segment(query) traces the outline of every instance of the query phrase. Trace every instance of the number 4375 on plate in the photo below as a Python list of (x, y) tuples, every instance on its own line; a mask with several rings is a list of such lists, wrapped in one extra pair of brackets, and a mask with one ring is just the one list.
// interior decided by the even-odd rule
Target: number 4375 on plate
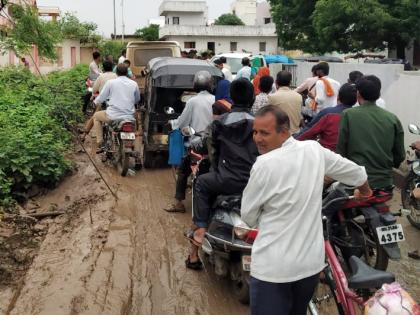
[(376, 228), (379, 242), (381, 245), (386, 244), (404, 241), (405, 239), (403, 229), (401, 224), (396, 224), (394, 225), (384, 226), (378, 227)]

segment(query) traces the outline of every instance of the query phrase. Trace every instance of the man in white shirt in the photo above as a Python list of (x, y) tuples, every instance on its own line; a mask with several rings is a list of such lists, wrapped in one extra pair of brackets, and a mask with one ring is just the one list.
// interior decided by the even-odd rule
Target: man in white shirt
[(229, 65), (227, 63), (226, 57), (223, 57), (223, 56), (218, 59), (221, 61), (222, 65), (222, 69), (221, 69), (225, 77), (225, 79), (231, 82), (233, 81), (233, 76), (230, 69)]
[(313, 98), (317, 104), (315, 113), (319, 113), (323, 109), (330, 107), (333, 107), (337, 105), (337, 100), (338, 92), (340, 88), (340, 83), (332, 78), (328, 77), (329, 73), (329, 66), (327, 62), (322, 62), (317, 65), (316, 70), (318, 77), (315, 87), (315, 95), (312, 91), (308, 95)]
[(101, 73), (101, 71), (99, 67), (99, 65), (101, 61), (101, 55), (99, 52), (95, 51), (92, 56), (93, 56), (93, 61), (90, 63), (89, 68), (89, 79), (93, 81), (94, 81), (98, 78)]
[(241, 213), (243, 221), (252, 227), (258, 227), (259, 233), (253, 245), (251, 269), (251, 309), (253, 315), (306, 315), (307, 307), (319, 280), (319, 274), (325, 266), (325, 254), (321, 213), (323, 184), (324, 176), (328, 176), (345, 184), (358, 187), (354, 193), (356, 198), (367, 197), (372, 193), (367, 182), (367, 175), (363, 168), (323, 147), (315, 141), (298, 141), (290, 136), (288, 115), (276, 107), (270, 105), (261, 109), (256, 115), (254, 123), (254, 139), (260, 154), (251, 171), (251, 175), (243, 194)]
[(123, 49), (121, 53), (121, 55), (118, 60), (118, 64), (120, 64), (124, 63), (124, 62), (126, 59), (126, 49)]
[(123, 64), (117, 65), (117, 79), (110, 80), (106, 82), (101, 92), (94, 102), (97, 105), (102, 103), (108, 100), (108, 108), (104, 111), (98, 111), (93, 116), (98, 148), (97, 153), (103, 152), (101, 146), (103, 142), (103, 137), (102, 122), (109, 122), (113, 120), (126, 120), (124, 119), (134, 120), (135, 106), (140, 100), (140, 92), (137, 83), (127, 77), (127, 67)]
[[(356, 70), (349, 73), (348, 83), (353, 84), (355, 85), (359, 79), (363, 77), (365, 75), (361, 72)], [(376, 102), (376, 105), (381, 108), (386, 109), (386, 103), (384, 99), (383, 98), (379, 98)], [(357, 107), (361, 105), (357, 102), (353, 107)]]
[(244, 57), (241, 62), (243, 67), (238, 71), (235, 79), (245, 78), (249, 80), (251, 80), (252, 69), (251, 66), (250, 59), (246, 57)]

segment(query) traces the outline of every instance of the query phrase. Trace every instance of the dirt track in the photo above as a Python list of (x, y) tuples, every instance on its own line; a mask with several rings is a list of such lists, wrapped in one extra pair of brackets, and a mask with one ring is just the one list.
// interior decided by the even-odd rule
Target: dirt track
[[(168, 169), (142, 171), (135, 175), (125, 178), (118, 176), (115, 169), (97, 162), (105, 176), (120, 198), (116, 202), (108, 192), (84, 154), (80, 153), (75, 156), (78, 166), (78, 172), (68, 178), (55, 190), (37, 200), (41, 209), (47, 209), (52, 204), (56, 204), (67, 213), (55, 219), (42, 220), (48, 227), (48, 232), (35, 259), (22, 282), (14, 286), (0, 287), (0, 314), (34, 314), (158, 314), (225, 315), (248, 314), (250, 310), (235, 300), (229, 290), (229, 282), (217, 279), (210, 270), (203, 272), (187, 271), (183, 263), (189, 247), (181, 233), (190, 225), (191, 214), (168, 214), (161, 209), (172, 200), (174, 181), (172, 170)], [(398, 280), (409, 287), (415, 299), (420, 300), (420, 262), (411, 260), (406, 256), (409, 245), (420, 247), (418, 240), (420, 231), (415, 231), (403, 218), (408, 240), (403, 247), (403, 261), (391, 264), (391, 270), (398, 274)]]

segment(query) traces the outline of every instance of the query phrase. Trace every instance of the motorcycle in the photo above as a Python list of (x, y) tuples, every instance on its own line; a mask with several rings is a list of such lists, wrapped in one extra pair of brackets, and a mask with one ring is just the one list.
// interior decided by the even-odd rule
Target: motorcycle
[(117, 169), (121, 176), (126, 176), (129, 170), (130, 158), (131, 157), (138, 159), (138, 153), (135, 149), (135, 141), (136, 137), (135, 132), (136, 131), (134, 118), (133, 120), (120, 120), (112, 121), (103, 125), (104, 143), (102, 159), (103, 162), (110, 161), (117, 167)]
[[(219, 195), (213, 203), (212, 208), (212, 217), (206, 234), (201, 247), (210, 264), (213, 266), (215, 274), (221, 277), (228, 278), (232, 280), (234, 296), (242, 303), (249, 304), (249, 288), (250, 276), (251, 254), (252, 245), (257, 235), (258, 230), (249, 228), (241, 219), (240, 211), (241, 205), (241, 195)], [(191, 143), (189, 150), (191, 159), (192, 181), (192, 200), (194, 200), (195, 183), (198, 177), (203, 174), (208, 173), (210, 169), (210, 162), (207, 156), (201, 152), (202, 148), (201, 139), (195, 138)], [(190, 136), (196, 134), (192, 128), (188, 128), (188, 131), (182, 130), (183, 136)], [(194, 203), (192, 207), (194, 210)]]
[[(379, 270), (386, 270), (388, 265), (389, 259), (397, 260), (401, 258), (401, 253), (398, 243), (405, 240), (403, 229), (401, 224), (397, 224), (395, 216), (391, 212), (386, 202), (392, 199), (392, 195), (393, 186), (386, 190), (374, 190), (373, 195), (365, 200), (359, 201), (352, 199), (342, 202), (339, 204), (335, 203), (323, 210), (324, 214), (330, 219), (331, 225), (331, 235), (330, 239), (336, 251), (340, 253), (345, 262), (349, 265), (350, 256), (354, 256), (364, 259), (365, 263)], [(346, 196), (355, 189), (337, 183), (332, 185), (323, 200), (323, 204), (338, 197)]]
[[(405, 177), (403, 186), (401, 190), (402, 203), (404, 208), (409, 212), (407, 217), (412, 226), (420, 230), (420, 148), (413, 144), (409, 146), (413, 150), (413, 154), (409, 154), (409, 156), (407, 159), (407, 164), (410, 168), (409, 174)], [(414, 134), (420, 135), (420, 128), (413, 124), (409, 124), (409, 131)]]
[(95, 112), (96, 110), (96, 106), (94, 102), (94, 99), (100, 94), (98, 93), (93, 94), (93, 89), (94, 81), (93, 81), (88, 78), (87, 79), (85, 83), (86, 89), (85, 99), (86, 98), (90, 98), (85, 100), (85, 105), (84, 112), (87, 117), (91, 117)]

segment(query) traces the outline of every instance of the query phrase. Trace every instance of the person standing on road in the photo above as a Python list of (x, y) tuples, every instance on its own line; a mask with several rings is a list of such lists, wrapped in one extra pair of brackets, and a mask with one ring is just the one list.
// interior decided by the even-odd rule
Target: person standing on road
[(369, 178), (369, 182), (374, 188), (387, 190), (392, 188), (393, 183), (393, 168), (398, 168), (404, 159), (406, 154), (404, 144), (404, 132), (400, 120), (393, 114), (377, 106), (375, 103), (380, 96), (381, 84), (380, 79), (373, 75), (361, 77), (356, 83), (357, 97), (360, 106), (345, 111), (341, 116), (339, 135), (337, 147), (337, 153), (365, 167)]
[(100, 94), (93, 102), (97, 105), (103, 103), (108, 100), (108, 108), (105, 110), (96, 112), (93, 117), (95, 130), (97, 138), (97, 144), (98, 148), (97, 153), (103, 152), (102, 143), (103, 145), (103, 133), (102, 124), (103, 122), (107, 123), (113, 120), (122, 120), (127, 119), (134, 120), (135, 106), (140, 100), (140, 92), (137, 83), (127, 77), (127, 67), (123, 64), (117, 65), (117, 79), (110, 80), (106, 82)]
[(242, 60), (241, 65), (242, 63), (242, 67), (237, 73), (236, 79), (244, 78), (250, 81), (251, 81), (251, 77), (252, 71), (250, 60), (248, 57), (244, 57)]
[(259, 83), (259, 89), (260, 93), (256, 96), (255, 101), (252, 107), (251, 112), (254, 116), (256, 112), (261, 108), (268, 105), (269, 103), (269, 99), (268, 97), (270, 92), (271, 92), (274, 81), (272, 77), (270, 76), (264, 76), (260, 78)]
[(120, 64), (124, 63), (124, 62), (126, 59), (126, 49), (123, 49), (121, 53), (121, 55), (118, 60), (118, 64)]
[(102, 73), (99, 67), (101, 60), (101, 55), (99, 52), (95, 51), (92, 55), (93, 57), (93, 61), (90, 63), (89, 68), (89, 79), (93, 81), (95, 81), (99, 76)]
[(227, 63), (227, 61), (226, 57), (223, 56), (218, 59), (222, 62), (223, 68), (222, 66), (222, 71), (225, 77), (225, 79), (231, 82), (233, 81), (233, 77), (229, 66)]
[(290, 89), (290, 85), (292, 80), (292, 74), (287, 71), (281, 71), (277, 74), (276, 83), (277, 90), (275, 93), (268, 96), (269, 104), (274, 105), (278, 107), (282, 110), (288, 115), (290, 122), (290, 130), (293, 134), (299, 132), (301, 122), (302, 118), (301, 113), (302, 98), (300, 94)]
[(322, 147), (317, 141), (296, 141), (290, 134), (290, 125), (288, 115), (277, 107), (269, 105), (257, 112), (254, 123), (254, 140), (260, 154), (252, 168), (249, 180), (243, 194), (241, 209), (242, 220), (251, 227), (257, 227), (259, 232), (252, 247), (250, 293), (252, 315), (306, 315), (308, 304), (319, 280), (319, 274), (325, 267), (325, 257), (323, 231), (321, 215), (323, 181), (325, 175), (348, 185), (359, 187), (354, 193), (356, 199), (372, 195), (364, 168)]
[[(212, 86), (212, 77), (208, 71), (199, 71), (194, 78), (194, 90), (199, 93), (190, 99), (188, 100), (182, 113), (176, 120), (171, 120), (170, 123), (173, 130), (177, 129), (181, 129), (185, 127), (191, 127), (198, 133), (205, 131), (208, 126), (211, 122), (213, 117), (212, 110), (212, 106), (215, 102), (215, 97), (210, 93)], [(188, 178), (191, 173), (191, 163), (190, 156), (186, 155), (177, 170), (177, 175), (175, 199), (175, 203), (169, 207), (164, 209), (166, 212), (179, 212), (184, 213), (186, 210), (182, 200), (185, 200)]]

